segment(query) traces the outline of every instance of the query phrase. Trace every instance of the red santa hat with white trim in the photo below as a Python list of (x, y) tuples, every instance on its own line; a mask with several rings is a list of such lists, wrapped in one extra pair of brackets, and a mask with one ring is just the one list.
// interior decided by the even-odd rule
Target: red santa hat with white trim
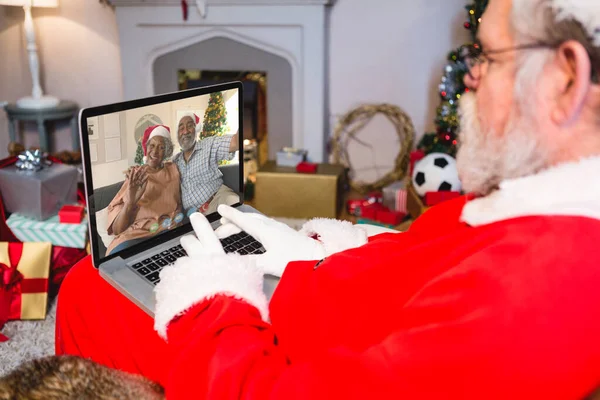
[(161, 136), (166, 138), (170, 140), (171, 138), (170, 130), (167, 126), (163, 125), (156, 125), (148, 127), (145, 131), (141, 141), (144, 157), (144, 162), (146, 161), (147, 151), (147, 144), (149, 140), (153, 137), (157, 136)]
[(199, 134), (202, 128), (202, 124), (200, 123), (200, 119), (195, 113), (191, 112), (186, 112), (180, 117), (179, 122), (185, 117), (189, 117), (192, 118), (196, 126), (195, 130), (196, 134)]

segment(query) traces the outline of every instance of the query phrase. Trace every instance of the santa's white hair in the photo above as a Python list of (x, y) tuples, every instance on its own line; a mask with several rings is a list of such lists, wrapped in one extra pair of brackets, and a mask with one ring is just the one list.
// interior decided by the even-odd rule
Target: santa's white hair
[(595, 47), (600, 47), (600, 0), (513, 0), (512, 15), (512, 24), (518, 36), (522, 36), (531, 39), (543, 40), (549, 28), (547, 16), (549, 11), (553, 15), (554, 23), (558, 23), (566, 21), (577, 21), (583, 28)]

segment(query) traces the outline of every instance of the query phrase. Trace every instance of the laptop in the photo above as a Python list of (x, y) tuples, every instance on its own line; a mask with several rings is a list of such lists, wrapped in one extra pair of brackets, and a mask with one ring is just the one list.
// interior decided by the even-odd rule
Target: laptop
[[(90, 108), (82, 109), (79, 116), (80, 137), (89, 225), (90, 244), (93, 264), (103, 278), (152, 317), (155, 305), (154, 286), (160, 282), (160, 271), (187, 254), (180, 244), (180, 237), (194, 233), (188, 217), (194, 212), (204, 213), (214, 229), (218, 228), (220, 217), (216, 210), (217, 204), (228, 204), (244, 212), (259, 213), (256, 209), (244, 203), (243, 144), (243, 87), (241, 82), (231, 82)], [(225, 251), (243, 254), (259, 254), (265, 251), (261, 243), (246, 233), (242, 232), (221, 240)], [(278, 281), (277, 277), (265, 276), (264, 292), (269, 300)], [(179, 177), (181, 167), (194, 177), (193, 184), (188, 183), (182, 186)], [(182, 146), (189, 152), (192, 132), (197, 144), (187, 163), (183, 157)], [(228, 138), (232, 140), (237, 131), (237, 152), (230, 153), (231, 148), (223, 150)], [(125, 177), (132, 172), (131, 166), (138, 171), (135, 176)], [(168, 158), (171, 146), (167, 143), (169, 138), (172, 145), (172, 156)]]

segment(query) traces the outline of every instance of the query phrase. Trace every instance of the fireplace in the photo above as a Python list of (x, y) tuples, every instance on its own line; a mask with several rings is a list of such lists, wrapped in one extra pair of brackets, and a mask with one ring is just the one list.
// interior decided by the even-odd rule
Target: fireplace
[[(266, 137), (263, 158), (274, 158), (278, 149), (289, 146), (308, 149), (310, 160), (318, 162), (326, 160), (327, 120), (325, 83), (326, 67), (325, 41), (327, 32), (325, 12), (331, 0), (200, 0), (198, 8), (191, 2), (187, 21), (183, 19), (179, 0), (112, 0), (116, 7), (120, 38), (125, 98), (130, 99), (180, 90), (181, 70), (192, 76), (196, 73), (212, 79), (188, 79), (187, 84), (204, 84), (230, 76), (263, 77), (266, 81), (264, 97), (264, 115), (258, 111), (260, 104), (249, 104), (247, 112), (252, 113), (251, 131), (253, 135)], [(249, 82), (245, 93), (255, 95), (254, 89)]]
[[(244, 88), (244, 131), (245, 139), (255, 139), (258, 144), (259, 164), (264, 163), (267, 159), (275, 157), (275, 153), (279, 148), (293, 146), (292, 128), (293, 124), (292, 68), (287, 60), (269, 53), (226, 38), (212, 38), (160, 56), (154, 61), (153, 76), (154, 88), (157, 93), (163, 93), (209, 85), (216, 83), (237, 80), (242, 81)], [(213, 54), (222, 54), (218, 57), (212, 57)], [(239, 68), (253, 68), (245, 71)]]

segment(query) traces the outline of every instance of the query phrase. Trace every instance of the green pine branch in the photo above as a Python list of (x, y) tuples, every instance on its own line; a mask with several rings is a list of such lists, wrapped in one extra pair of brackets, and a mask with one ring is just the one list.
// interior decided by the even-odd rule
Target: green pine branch
[[(467, 90), (464, 84), (464, 79), (466, 68), (460, 56), (461, 48), (450, 51), (446, 58), (448, 62), (444, 69), (444, 75), (439, 86), (439, 92), (441, 103), (437, 108), (435, 120), (436, 132), (425, 133), (416, 148), (427, 153), (440, 152), (455, 156), (458, 143), (459, 120), (458, 113), (458, 103), (461, 97)], [(487, 6), (488, 0), (475, 0), (474, 2), (466, 6), (467, 14), (467, 20), (464, 24), (465, 29), (469, 29), (472, 39), (472, 43), (465, 44), (465, 46), (474, 46), (481, 18)]]

